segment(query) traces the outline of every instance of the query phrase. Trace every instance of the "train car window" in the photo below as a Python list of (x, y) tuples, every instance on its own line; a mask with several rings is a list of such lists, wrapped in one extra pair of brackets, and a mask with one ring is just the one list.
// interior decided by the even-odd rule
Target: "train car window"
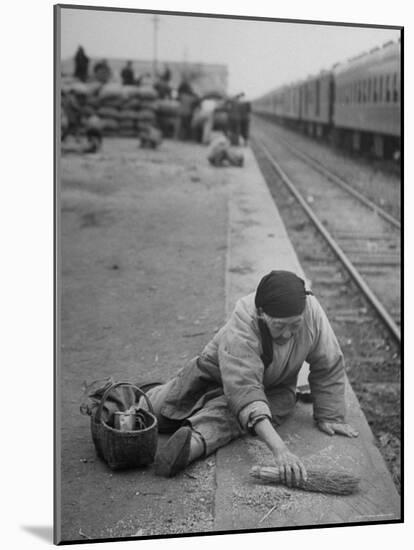
[(367, 100), (370, 104), (371, 100), (371, 79), (369, 78), (367, 82)]
[(319, 116), (320, 114), (320, 82), (318, 79), (316, 82), (316, 107), (315, 112), (316, 116)]
[(376, 103), (377, 101), (377, 93), (378, 81), (377, 77), (374, 77), (373, 82), (373, 102)]
[(361, 103), (362, 101), (362, 94), (361, 85), (361, 81), (358, 81), (358, 103)]
[(397, 103), (399, 99), (397, 77), (397, 73), (394, 73), (393, 78), (393, 99), (394, 103)]
[(383, 100), (383, 76), (382, 74), (379, 78), (379, 89), (378, 98), (379, 102), (382, 102)]
[(386, 81), (385, 88), (386, 88), (385, 92), (386, 92), (385, 96), (385, 100), (386, 102), (390, 102), (391, 98), (390, 83), (390, 76), (388, 75), (386, 75)]

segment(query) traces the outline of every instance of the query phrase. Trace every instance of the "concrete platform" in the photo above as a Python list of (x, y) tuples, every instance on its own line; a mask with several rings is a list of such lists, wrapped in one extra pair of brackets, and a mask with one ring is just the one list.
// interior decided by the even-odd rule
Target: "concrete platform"
[[(261, 484), (249, 478), (249, 470), (253, 464), (271, 464), (272, 456), (265, 446), (254, 437), (246, 437), (217, 451), (217, 489), (215, 501), (215, 531), (221, 531), (318, 525), (334, 523), (338, 524), (400, 520), (400, 499), (381, 455), (374, 443), (373, 435), (351, 387), (347, 382), (346, 393), (347, 419), (361, 433), (357, 439), (325, 435), (313, 425), (312, 406), (299, 403), (294, 415), (280, 430), (280, 434), (294, 453), (303, 458), (305, 465), (316, 464), (346, 469), (361, 475), (361, 486), (358, 494), (345, 497), (330, 496)], [(247, 149), (245, 167), (233, 187), (229, 203), (228, 249), (226, 273), (226, 310), (229, 314), (238, 298), (254, 290), (261, 276), (272, 269), (288, 269), (306, 277), (290, 242), (280, 216), (251, 151)], [(308, 370), (305, 364), (298, 384), (306, 382)], [(274, 507), (273, 512), (265, 516)]]
[(61, 386), (58, 467), (61, 494), (57, 496), (60, 525), (55, 539), (67, 541), (197, 534), (338, 523), (360, 523), (400, 519), (399, 497), (351, 389), (347, 388), (349, 419), (360, 431), (359, 439), (325, 436), (313, 426), (311, 405), (299, 405), (293, 418), (280, 431), (292, 451), (301, 456), (306, 464), (314, 462), (358, 471), (362, 479), (361, 492), (353, 497), (330, 497), (253, 482), (248, 473), (254, 464), (271, 464), (272, 456), (259, 440), (248, 436), (223, 448), (213, 457), (195, 462), (186, 471), (168, 480), (154, 475), (153, 468), (114, 473), (97, 457), (90, 437), (89, 418), (79, 414), (80, 383), (112, 376), (117, 380), (170, 379), (185, 362), (200, 352), (228, 315), (239, 297), (254, 291), (261, 276), (272, 269), (283, 268), (303, 273), (277, 210), (250, 149), (243, 149), (246, 159), (244, 168), (215, 169), (207, 163), (205, 146), (166, 140), (158, 151), (141, 151), (134, 140), (106, 139), (102, 153), (86, 157), (66, 156), (61, 163), (62, 182), (61, 199), (62, 282), (61, 361), (57, 369)]

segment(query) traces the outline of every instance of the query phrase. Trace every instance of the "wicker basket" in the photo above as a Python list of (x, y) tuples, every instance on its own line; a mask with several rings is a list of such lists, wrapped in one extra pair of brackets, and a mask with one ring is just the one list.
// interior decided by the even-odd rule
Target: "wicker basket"
[[(136, 386), (127, 382), (119, 382), (114, 384), (106, 390), (96, 411), (91, 418), (91, 430), (93, 440), (98, 456), (106, 462), (111, 469), (116, 470), (143, 467), (153, 462), (157, 446), (157, 437), (158, 433), (157, 420), (151, 402), (142, 390)], [(122, 385), (132, 386), (136, 390), (145, 398), (149, 408), (149, 411), (140, 410), (141, 420), (143, 417), (146, 428), (132, 431), (122, 431), (109, 426), (102, 418), (102, 410), (109, 393), (115, 388)]]

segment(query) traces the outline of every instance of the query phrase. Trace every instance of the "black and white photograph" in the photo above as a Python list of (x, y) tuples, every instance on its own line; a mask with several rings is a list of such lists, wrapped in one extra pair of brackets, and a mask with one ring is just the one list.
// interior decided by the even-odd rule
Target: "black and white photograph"
[(403, 523), (402, 396), (403, 269), (402, 256), (404, 128), (404, 20), (397, 24), (377, 20), (356, 22), (269, 17), (220, 13), (157, 10), (138, 1), (135, 8), (59, 4), (54, 6), (55, 306), (54, 544), (72, 544), (238, 534), (333, 527), (355, 527)]

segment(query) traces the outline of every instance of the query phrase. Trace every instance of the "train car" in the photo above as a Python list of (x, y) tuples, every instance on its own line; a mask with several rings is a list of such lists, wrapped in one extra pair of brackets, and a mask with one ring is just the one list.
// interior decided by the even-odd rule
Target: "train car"
[(331, 70), (323, 71), (318, 75), (299, 82), (289, 84), (267, 94), (253, 103), (253, 110), (263, 115), (273, 117), (280, 123), (318, 137), (326, 136), (334, 142), (357, 151), (368, 151), (379, 157), (397, 158), (400, 150), (401, 89), (400, 82), (401, 63), (400, 58), (400, 42), (389, 42), (380, 48), (376, 48), (347, 62), (334, 65)]
[(379, 157), (389, 157), (394, 155), (400, 150), (400, 124), (401, 114), (400, 71), (400, 43), (390, 42), (380, 48), (376, 48), (351, 60), (347, 63), (338, 65), (334, 70), (335, 90), (333, 113), (333, 121), (337, 140), (343, 141), (355, 150), (368, 150), (373, 152)]
[(272, 95), (272, 110), (275, 116), (278, 121), (283, 121), (285, 109), (285, 101), (286, 85), (274, 91)]
[(300, 92), (300, 83), (296, 83), (280, 87), (257, 99), (253, 103), (253, 112), (260, 115), (267, 117), (290, 127), (297, 127), (300, 120), (301, 105)]
[(301, 105), (300, 109), (301, 129), (312, 136), (321, 137), (327, 134), (331, 130), (332, 118), (332, 107), (333, 103), (332, 99), (333, 89), (333, 75), (331, 71), (322, 71), (319, 75), (310, 77), (304, 81), (300, 87), (300, 99)]
[(272, 91), (262, 96), (253, 102), (252, 105), (253, 112), (262, 115), (267, 115), (271, 116), (275, 114), (274, 110), (273, 101), (273, 97), (276, 92)]
[(286, 86), (273, 90), (267, 94), (258, 99), (253, 102), (253, 111), (258, 114), (262, 115), (275, 120), (279, 122), (283, 122), (285, 97)]
[(297, 126), (301, 118), (301, 82), (297, 82), (290, 85), (286, 86), (283, 92), (283, 100), (282, 115), (285, 120), (292, 126)]

